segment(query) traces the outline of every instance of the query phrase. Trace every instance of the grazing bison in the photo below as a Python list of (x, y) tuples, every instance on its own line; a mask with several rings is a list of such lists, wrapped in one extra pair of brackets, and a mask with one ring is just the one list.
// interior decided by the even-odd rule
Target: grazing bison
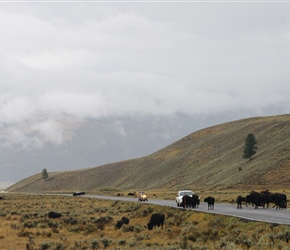
[(236, 200), (237, 204), (237, 209), (241, 209), (242, 207), (242, 202), (247, 200), (245, 199), (247, 198), (240, 196), (238, 196)]
[(120, 220), (119, 222), (118, 220), (116, 224), (115, 227), (116, 228), (120, 229), (124, 223), (124, 222)]
[(48, 213), (48, 218), (54, 218), (52, 219), (59, 218), (63, 215), (62, 214), (55, 212), (52, 211)]
[(163, 226), (165, 219), (165, 215), (160, 213), (156, 213), (151, 215), (150, 222), (146, 225), (148, 226), (148, 230), (152, 230), (152, 229), (157, 226), (159, 227), (160, 225), (163, 230)]
[(267, 204), (267, 198), (265, 194), (263, 193), (261, 193), (253, 191), (248, 195), (246, 197), (246, 201), (247, 203), (251, 203), (255, 205), (255, 209), (258, 209), (258, 206), (262, 206), (264, 209), (265, 207), (266, 202)]
[(121, 228), (123, 224), (127, 224), (125, 225), (129, 224), (129, 219), (126, 217), (122, 217), (121, 220), (117, 221), (117, 224), (114, 226), (119, 229)]
[(213, 210), (214, 208), (215, 198), (210, 196), (206, 198), (205, 197), (204, 202), (207, 202), (208, 204), (208, 210)]
[(4, 200), (4, 197), (0, 196), (0, 200)]
[(128, 193), (128, 196), (135, 196), (136, 194), (136, 192), (132, 193)]
[(125, 217), (123, 217), (122, 216), (121, 221), (125, 222), (123, 223), (127, 225), (128, 223), (129, 225), (129, 218)]

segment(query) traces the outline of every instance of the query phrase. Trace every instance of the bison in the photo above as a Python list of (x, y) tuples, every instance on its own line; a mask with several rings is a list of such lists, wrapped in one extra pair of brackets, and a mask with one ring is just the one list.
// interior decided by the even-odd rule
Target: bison
[(251, 203), (255, 205), (255, 209), (258, 209), (258, 206), (262, 206), (264, 209), (265, 207), (266, 202), (267, 204), (267, 198), (265, 194), (263, 193), (261, 193), (253, 191), (248, 195), (246, 197), (246, 201), (247, 203)]
[(73, 196), (78, 196), (85, 195), (85, 192), (77, 192), (73, 193)]
[(273, 206), (276, 206), (276, 209), (287, 208), (287, 196), (285, 194), (279, 193), (275, 193), (271, 195), (271, 200), (275, 205)]
[(129, 218), (125, 217), (123, 217), (122, 216), (121, 221), (125, 222), (123, 223), (127, 225), (128, 223), (129, 225)]
[(242, 196), (238, 196), (236, 200), (237, 204), (237, 209), (241, 209), (242, 207), (242, 202), (247, 200), (246, 199), (246, 198)]
[(116, 228), (120, 229), (124, 223), (124, 222), (120, 220), (119, 222), (118, 220), (116, 224), (115, 227)]
[(151, 215), (150, 222), (146, 225), (148, 226), (148, 230), (152, 230), (152, 229), (157, 226), (159, 227), (160, 225), (163, 230), (163, 226), (165, 219), (165, 215), (160, 213), (156, 213)]
[(182, 203), (183, 209), (185, 209), (192, 206), (192, 197), (191, 197), (188, 195), (184, 195), (182, 198)]
[(52, 219), (59, 218), (63, 215), (62, 214), (55, 212), (52, 211), (48, 213), (48, 218), (54, 218)]
[(261, 193), (265, 194), (266, 197), (265, 204), (267, 204), (267, 209), (269, 207), (269, 203), (272, 202), (272, 196), (273, 194), (268, 190), (264, 190), (266, 191), (261, 191)]
[(185, 209), (189, 207), (194, 208), (198, 207), (198, 206), (200, 203), (200, 199), (198, 195), (194, 194), (193, 193), (192, 197), (188, 195), (183, 196), (182, 198), (182, 202), (181, 204), (183, 207)]
[(208, 204), (208, 210), (213, 210), (214, 208), (215, 198), (210, 196), (206, 198), (205, 197), (204, 202), (207, 202)]
[(192, 200), (191, 204), (192, 208), (198, 208), (198, 207), (200, 203), (200, 199), (198, 195), (194, 194), (192, 196)]
[(117, 224), (114, 226), (119, 229), (121, 228), (123, 224), (127, 224), (125, 225), (129, 224), (129, 219), (126, 217), (122, 217), (121, 220), (117, 221)]

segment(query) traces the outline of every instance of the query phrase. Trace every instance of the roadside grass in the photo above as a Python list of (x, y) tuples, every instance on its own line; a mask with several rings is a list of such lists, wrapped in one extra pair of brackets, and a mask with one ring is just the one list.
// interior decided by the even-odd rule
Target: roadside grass
[[(0, 239), (1, 249), (7, 250), (24, 249), (28, 250), (99, 249), (198, 249), (290, 249), (290, 227), (285, 225), (276, 225), (267, 223), (247, 221), (237, 218), (198, 212), (198, 209), (184, 211), (178, 208), (164, 207), (143, 203), (136, 203), (121, 201), (100, 200), (95, 198), (49, 195), (35, 195), (7, 193), (3, 195), (4, 199), (0, 201)], [(156, 228), (151, 231), (146, 228), (152, 213), (164, 213), (166, 218), (164, 228)], [(115, 229), (115, 224), (123, 215), (131, 220), (128, 225), (124, 225), (119, 229)], [(60, 212), (63, 216), (58, 219), (50, 219), (45, 216), (50, 211)]]

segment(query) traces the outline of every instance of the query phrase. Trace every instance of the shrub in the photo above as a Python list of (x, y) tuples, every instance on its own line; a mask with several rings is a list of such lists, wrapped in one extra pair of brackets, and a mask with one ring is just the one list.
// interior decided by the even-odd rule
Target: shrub
[(50, 248), (51, 243), (44, 243), (40, 244), (40, 250), (46, 250)]
[(95, 239), (93, 239), (90, 244), (91, 249), (94, 250), (99, 248), (99, 244), (97, 240)]
[(127, 240), (119, 240), (118, 243), (118, 245), (125, 246), (127, 242), (125, 241)]
[(29, 222), (25, 222), (23, 226), (25, 227), (23, 228), (36, 228), (38, 223), (35, 221), (27, 221)]
[(105, 250), (108, 246), (109, 248), (109, 246), (112, 241), (108, 239), (104, 238), (100, 241), (103, 243), (104, 248)]
[(57, 245), (53, 246), (53, 250), (65, 250), (66, 248), (67, 247), (63, 244), (61, 243), (57, 243), (55, 244)]
[(21, 229), (19, 233), (18, 231), (17, 235), (20, 237), (28, 237), (31, 233), (27, 231), (26, 231), (23, 229)]
[(78, 220), (71, 217), (67, 218), (66, 217), (63, 221), (64, 223), (70, 225), (74, 225), (78, 224)]

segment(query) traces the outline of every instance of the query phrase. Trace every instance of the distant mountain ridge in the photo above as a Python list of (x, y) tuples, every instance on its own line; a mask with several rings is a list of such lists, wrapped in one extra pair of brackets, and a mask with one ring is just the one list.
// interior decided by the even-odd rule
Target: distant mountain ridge
[[(173, 190), (185, 188), (190, 188), (194, 190), (223, 189), (254, 189), (258, 188), (279, 189), (289, 188), (290, 180), (290, 115), (278, 115), (280, 116), (257, 117), (239, 120), (221, 124), (200, 130), (189, 135), (156, 152), (144, 157), (112, 163), (96, 167), (71, 171), (49, 173), (49, 181), (44, 181), (39, 173), (22, 180), (8, 188), (7, 191), (35, 192), (68, 191), (82, 190), (87, 191), (106, 189), (122, 190), (161, 189)], [(252, 161), (246, 160), (242, 158), (245, 139), (249, 133), (253, 133), (257, 140), (257, 153)]]

